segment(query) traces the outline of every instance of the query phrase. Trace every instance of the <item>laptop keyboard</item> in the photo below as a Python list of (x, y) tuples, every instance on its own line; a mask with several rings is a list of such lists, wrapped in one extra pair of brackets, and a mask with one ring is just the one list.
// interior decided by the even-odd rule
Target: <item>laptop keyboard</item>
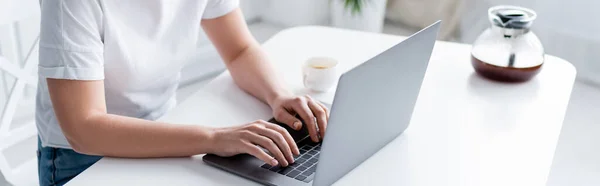
[(321, 146), (318, 144), (313, 145), (311, 144), (307, 144), (300, 147), (300, 156), (296, 157), (294, 163), (289, 165), (286, 167), (276, 166), (272, 166), (268, 164), (263, 164), (261, 167), (269, 170), (307, 183), (313, 180), (314, 176), (314, 172), (316, 171), (316, 165), (318, 161), (319, 154)]

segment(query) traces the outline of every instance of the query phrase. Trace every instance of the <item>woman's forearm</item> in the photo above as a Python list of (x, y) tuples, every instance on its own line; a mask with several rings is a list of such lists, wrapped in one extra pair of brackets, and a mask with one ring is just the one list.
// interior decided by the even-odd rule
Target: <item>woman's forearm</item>
[(90, 117), (81, 123), (86, 127), (78, 127), (78, 131), (71, 133), (69, 141), (72, 146), (75, 150), (85, 154), (106, 156), (138, 158), (165, 157), (177, 157), (188, 156), (210, 152), (211, 146), (212, 130), (211, 128), (192, 125), (181, 125), (169, 124), (110, 114), (98, 114)]
[(236, 84), (245, 91), (257, 98), (271, 105), (272, 100), (283, 94), (289, 94), (280, 83), (276, 72), (269, 63), (267, 56), (261, 48), (260, 44), (256, 41), (250, 32), (245, 22), (241, 11), (238, 9), (226, 15), (215, 19), (203, 20), (202, 23), (203, 28), (209, 38), (216, 47), (230, 72)]
[(266, 55), (262, 50), (258, 44), (252, 45), (245, 50), (236, 58), (228, 64), (228, 68), (231, 72), (233, 78), (237, 85), (245, 91), (267, 103), (271, 105), (272, 100), (283, 94), (289, 94), (280, 81), (278, 74), (273, 68)]
[(138, 158), (187, 156), (209, 152), (211, 143), (212, 128), (186, 125), (176, 125), (109, 114), (107, 112), (103, 81), (87, 81), (56, 79), (47, 79), (49, 92), (57, 119), (63, 133), (74, 150), (84, 154), (121, 157), (134, 157)]

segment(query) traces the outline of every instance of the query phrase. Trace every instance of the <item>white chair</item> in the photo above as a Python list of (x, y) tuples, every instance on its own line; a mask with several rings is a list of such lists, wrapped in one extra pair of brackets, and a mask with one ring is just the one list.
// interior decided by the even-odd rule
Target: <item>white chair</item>
[[(9, 33), (11, 41), (12, 56), (14, 63), (12, 63), (5, 57), (0, 54), (0, 78), (5, 87), (0, 87), (0, 91), (4, 91), (6, 95), (0, 98), (0, 107), (0, 171), (8, 183), (15, 185), (37, 185), (37, 160), (36, 156), (37, 144), (37, 130), (35, 125), (34, 108), (34, 103), (25, 104), (34, 100), (33, 96), (24, 97), (25, 90), (28, 86), (34, 88), (37, 86), (37, 79), (33, 72), (37, 65), (32, 62), (29, 59), (37, 45), (40, 36), (37, 36), (26, 55), (21, 52), (21, 38), (17, 22), (36, 15), (39, 16), (39, 2), (36, 0), (0, 0), (0, 25), (8, 25)], [(7, 85), (7, 78), (11, 76), (15, 79), (13, 85)], [(4, 101), (5, 105), (1, 105)]]

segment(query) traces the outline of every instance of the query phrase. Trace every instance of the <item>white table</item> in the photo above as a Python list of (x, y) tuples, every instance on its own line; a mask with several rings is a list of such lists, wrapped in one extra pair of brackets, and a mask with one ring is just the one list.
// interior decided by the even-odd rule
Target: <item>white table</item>
[[(519, 84), (505, 84), (492, 82), (481, 78), (475, 74), (470, 65), (470, 45), (437, 41), (424, 81), (409, 128), (399, 137), (337, 182), (337, 185), (522, 185), (530, 186), (545, 185), (548, 175), (575, 77), (576, 71), (570, 63), (549, 55), (541, 73), (530, 82)], [(299, 94), (307, 92), (302, 88), (300, 67), (303, 61), (311, 56), (332, 56), (340, 61), (342, 71), (348, 70), (400, 41), (406, 37), (367, 33), (320, 27), (299, 27), (282, 31), (263, 45), (291, 90)], [(205, 164), (199, 155), (188, 158), (152, 159), (128, 159), (104, 158), (71, 181), (70, 185), (255, 185), (255, 183)], [(219, 126), (231, 126), (257, 119), (269, 119), (271, 113), (268, 106), (240, 90), (226, 71), (178, 106), (160, 120), (174, 123)], [(332, 100), (333, 92), (313, 96), (328, 103)]]

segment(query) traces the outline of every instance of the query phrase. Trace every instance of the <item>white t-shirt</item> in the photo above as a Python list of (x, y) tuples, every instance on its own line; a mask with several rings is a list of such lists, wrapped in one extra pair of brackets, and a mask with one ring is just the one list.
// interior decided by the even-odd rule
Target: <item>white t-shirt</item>
[(175, 95), (182, 66), (195, 50), (201, 20), (219, 17), (232, 11), (238, 6), (239, 0), (43, 0), (42, 5), (39, 59), (39, 83), (37, 92), (36, 121), (39, 135), (43, 146), (71, 148), (60, 128), (49, 96), (46, 78), (81, 80), (104, 80), (107, 113), (151, 120), (159, 118), (175, 105)]

